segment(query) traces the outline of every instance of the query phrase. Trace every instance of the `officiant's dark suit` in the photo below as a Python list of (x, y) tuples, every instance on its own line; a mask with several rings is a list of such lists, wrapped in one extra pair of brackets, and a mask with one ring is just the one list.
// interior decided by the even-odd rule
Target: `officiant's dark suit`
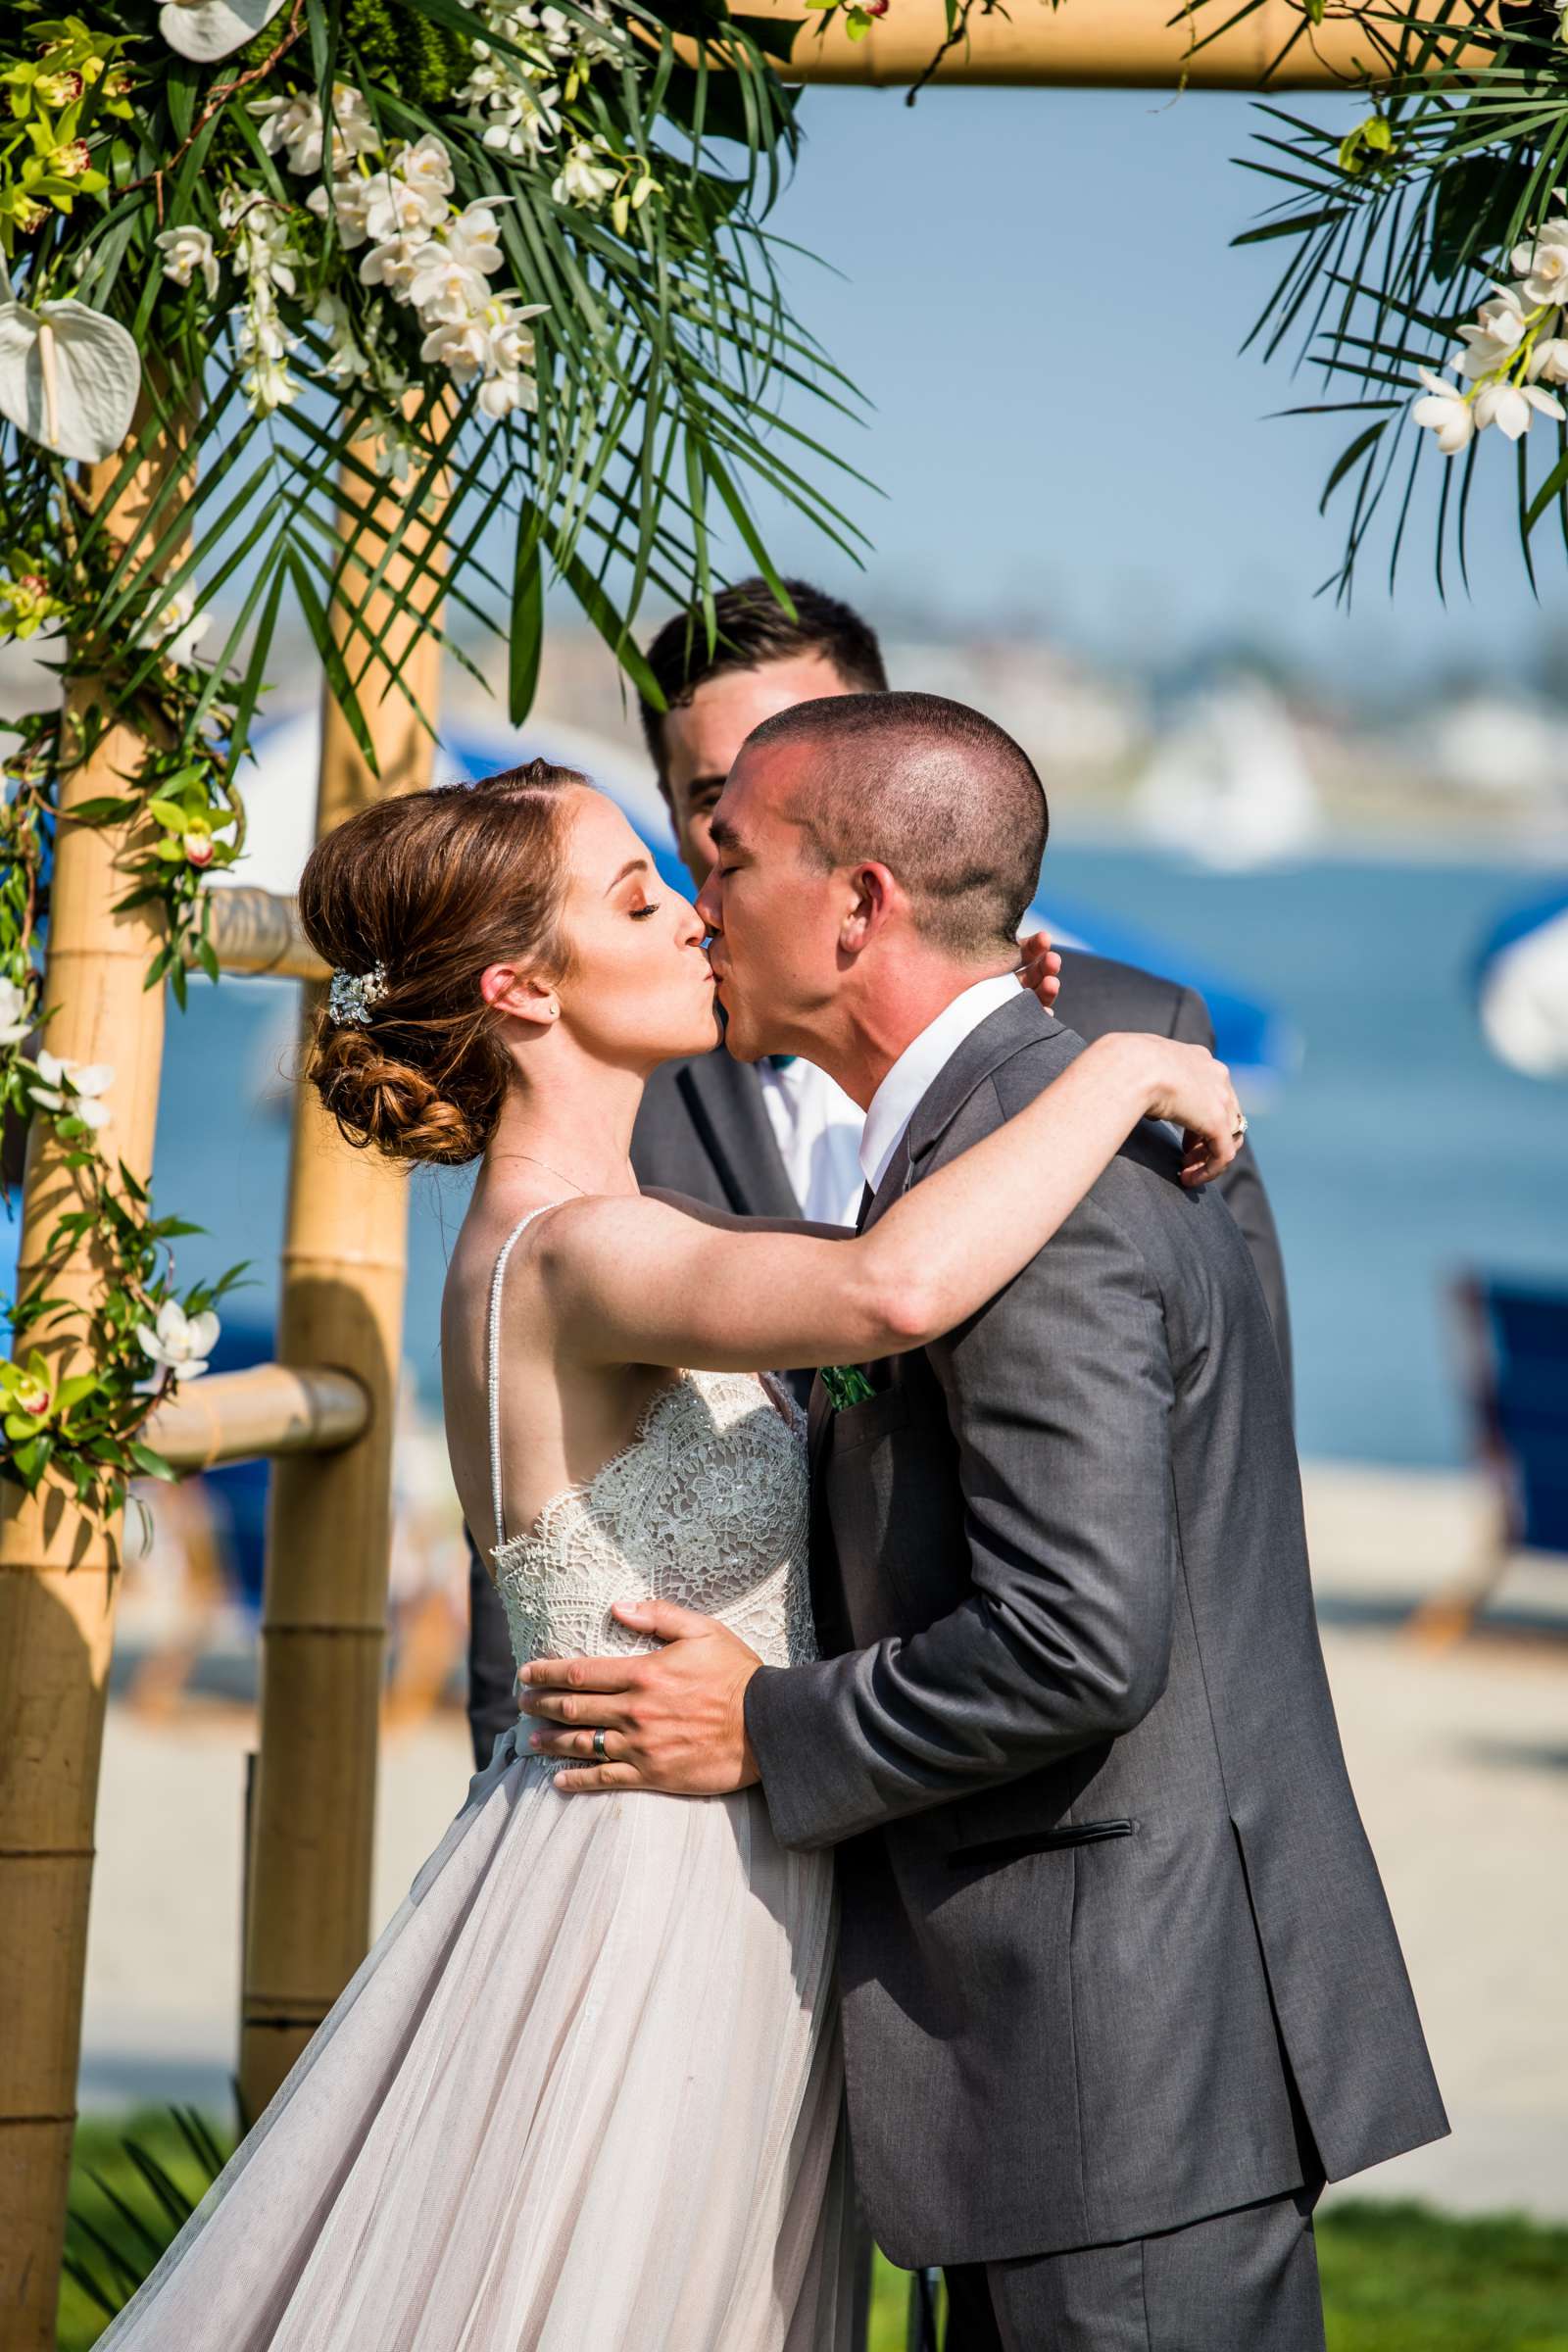
[[(934, 1345), (869, 1367), (873, 1397), (834, 1413), (819, 1383), (812, 1399), (812, 1588), (823, 1662), (755, 1675), (746, 1719), (775, 1831), (786, 1845), (839, 1849), (845, 2052), (857, 2179), (875, 2237), (901, 2265), (949, 2264), (956, 2308), (982, 2314), (968, 2344), (1199, 2347), (1180, 2311), (1224, 2310), (1242, 2329), (1213, 2352), (1302, 2352), (1323, 2340), (1307, 2219), (1316, 2188), (1446, 2131), (1397, 1941), (1346, 1773), (1314, 1620), (1290, 1410), (1263, 1292), (1237, 1222), (1210, 1194), (1183, 1189), (1168, 1131), (1144, 1125), (1032, 1265), (973, 1318)], [(1081, 1041), (1023, 993), (972, 1031), (924, 1093), (865, 1221), (1037, 1096), (1081, 1052)]]
[[(793, 1218), (803, 1214), (770, 1125), (757, 1073), (719, 1048), (712, 1054), (667, 1064), (653, 1074), (632, 1136), (632, 1160), (642, 1186), (670, 1190), (737, 1214)], [(1086, 1040), (1116, 1030), (1139, 1030), (1213, 1046), (1213, 1032), (1206, 1005), (1197, 992), (1129, 965), (1077, 951), (1063, 953), (1061, 1010)], [(470, 1544), (469, 1718), (477, 1766), (489, 1760), (497, 1735), (514, 1724), (514, 1668), (504, 1610), (492, 1582)], [(1266, 1298), (1288, 1383), (1292, 1345), (1284, 1273), (1275, 1224), (1254, 1154), (1246, 1147), (1220, 1182), (1229, 1206), (1247, 1241)], [(789, 1375), (803, 1405), (808, 1401), (811, 1374)]]

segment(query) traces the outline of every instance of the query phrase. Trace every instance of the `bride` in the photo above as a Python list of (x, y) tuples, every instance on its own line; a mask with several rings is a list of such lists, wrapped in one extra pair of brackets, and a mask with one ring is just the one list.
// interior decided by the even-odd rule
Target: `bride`
[[(1184, 1180), (1202, 1182), (1232, 1156), (1236, 1109), (1226, 1071), (1199, 1048), (1139, 1036), (1102, 1040), (1010, 1123), (912, 1190), (866, 1234), (747, 1221), (638, 1194), (627, 1150), (644, 1078), (661, 1061), (715, 1043), (714, 983), (693, 906), (662, 884), (626, 819), (580, 776), (537, 762), (475, 787), (394, 799), (363, 811), (317, 847), (301, 880), (300, 912), (312, 944), (337, 969), (309, 1074), (347, 1137), (404, 1160), (480, 1164), (446, 1284), (441, 1326), (446, 1422), (454, 1479), (470, 1528), (486, 1530), (517, 1659), (645, 1646), (610, 1611), (657, 1593), (717, 1616), (775, 1665), (814, 1655), (807, 1577), (807, 1474), (798, 1417), (764, 1369), (855, 1363), (921, 1345), (976, 1310), (1045, 1245), (1145, 1114), (1193, 1129)], [(128, 2352), (848, 2352), (850, 2229), (842, 2143), (831, 1858), (779, 1847), (759, 1789), (698, 1799), (635, 1793), (573, 1804), (517, 1729), (507, 1733), (396, 1916), (208, 2197), (102, 2344)]]

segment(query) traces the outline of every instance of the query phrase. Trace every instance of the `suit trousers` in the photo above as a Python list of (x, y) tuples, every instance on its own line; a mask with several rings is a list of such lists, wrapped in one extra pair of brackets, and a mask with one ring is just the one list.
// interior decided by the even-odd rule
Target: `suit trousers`
[(1185, 2228), (1121, 2243), (948, 2270), (949, 2315), (945, 2352), (1324, 2352), (1324, 2329), (1312, 2220), (1315, 2186), (1200, 2221)]

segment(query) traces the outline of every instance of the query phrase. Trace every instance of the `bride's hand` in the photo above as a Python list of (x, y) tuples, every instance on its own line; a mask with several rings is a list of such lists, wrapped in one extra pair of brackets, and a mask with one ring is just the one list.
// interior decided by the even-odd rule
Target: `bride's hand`
[(1042, 930), (1020, 938), (1018, 944), (1020, 958), (1017, 973), (1021, 985), (1034, 993), (1047, 1011), (1053, 1010), (1060, 988), (1061, 957), (1052, 947), (1049, 935)]
[(1141, 1042), (1152, 1050), (1149, 1116), (1174, 1124), (1184, 1131), (1183, 1182), (1194, 1187), (1213, 1180), (1235, 1159), (1248, 1127), (1227, 1067), (1202, 1047), (1166, 1039), (1150, 1039)]

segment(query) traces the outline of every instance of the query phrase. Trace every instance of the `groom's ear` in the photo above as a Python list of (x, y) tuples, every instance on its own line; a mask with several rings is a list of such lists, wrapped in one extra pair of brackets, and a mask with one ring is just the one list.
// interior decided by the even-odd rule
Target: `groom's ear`
[(863, 952), (884, 929), (903, 904), (903, 894), (890, 869), (877, 861), (866, 861), (849, 870), (846, 876), (847, 892), (846, 904), (840, 924), (839, 944), (843, 953), (857, 955)]

